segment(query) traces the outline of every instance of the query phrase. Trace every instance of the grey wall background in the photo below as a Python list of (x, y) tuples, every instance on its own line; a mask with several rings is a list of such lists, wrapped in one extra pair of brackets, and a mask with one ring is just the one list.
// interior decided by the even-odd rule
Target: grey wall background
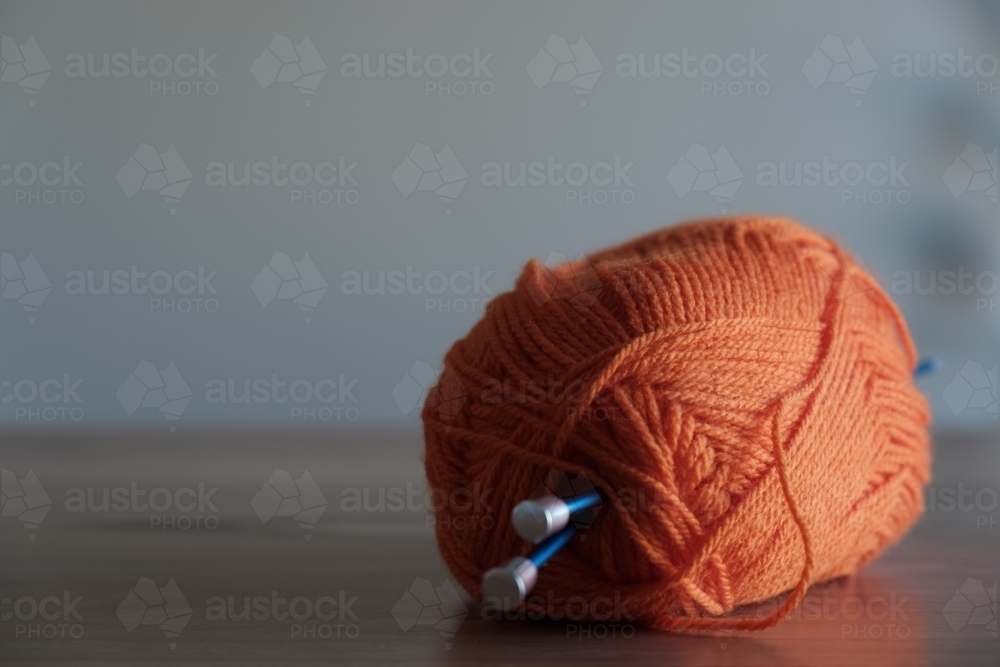
[[(297, 426), (345, 429), (417, 426), (420, 388), (449, 345), (480, 317), (484, 300), (509, 288), (528, 257), (578, 256), (662, 225), (725, 211), (792, 215), (840, 238), (896, 293), (922, 353), (942, 357), (944, 368), (923, 382), (941, 429), (995, 427), (999, 313), (1000, 216), (996, 200), (1000, 12), (990, 2), (710, 2), (691, 3), (502, 2), (6, 2), (0, 6), (4, 67), (0, 93), (0, 249), (5, 253), (0, 311), (0, 429), (17, 430)], [(550, 160), (630, 165), (621, 185), (484, 186), (490, 164)], [(328, 185), (212, 186), (213, 163), (242, 164), (279, 162), (354, 166), (349, 179)], [(878, 166), (859, 184), (766, 186), (767, 163), (824, 161), (840, 165), (896, 162), (904, 180), (882, 184)], [(341, 69), (356, 57), (407, 52), (409, 48), (434, 70), (444, 59), (478, 51), (487, 68), (461, 76), (349, 77)], [(188, 271), (213, 276), (205, 294), (76, 294), (78, 274), (132, 271), (161, 281)], [(394, 172), (417, 144), (452, 151), (469, 178), (455, 200), (446, 202)], [(254, 281), (277, 252), (310, 259), (327, 288), (311, 313)], [(144, 191), (129, 192), (146, 174), (128, 162), (145, 143), (162, 155), (172, 145), (191, 178), (179, 201), (166, 201), (151, 176)], [(318, 386), (326, 400), (212, 403), (212, 381), (267, 380), (276, 375), (300, 393)], [(348, 294), (352, 275), (408, 269), (425, 278), (435, 272), (457, 281), (442, 293)], [(694, 144), (731, 155), (708, 166), (728, 180), (734, 164), (742, 181), (729, 202), (670, 173)], [(548, 81), (542, 49), (552, 35), (589, 46), (573, 56), (583, 70), (596, 57), (601, 75), (574, 82)], [(619, 69), (630, 57), (686, 53), (697, 58), (688, 75), (627, 78)], [(290, 56), (324, 77), (277, 81), (264, 49), (301, 44), (306, 37), (316, 50)], [(966, 272), (970, 294), (916, 294), (892, 279), (905, 276), (946, 288), (941, 271)], [(78, 64), (134, 53), (146, 59), (124, 76), (76, 76)], [(838, 46), (853, 45), (850, 86), (823, 70), (822, 44), (835, 57)], [(752, 78), (739, 69), (712, 76), (716, 62), (752, 52), (762, 62)], [(916, 54), (921, 69), (935, 58), (934, 76), (907, 76), (902, 66)], [(963, 53), (968, 77), (948, 68)], [(169, 166), (171, 180), (187, 176), (174, 160)], [(464, 272), (483, 278), (470, 293)], [(155, 384), (165, 376), (171, 384), (160, 398)], [(152, 62), (161, 76), (139, 73)], [(197, 70), (200, 49), (209, 69)]]

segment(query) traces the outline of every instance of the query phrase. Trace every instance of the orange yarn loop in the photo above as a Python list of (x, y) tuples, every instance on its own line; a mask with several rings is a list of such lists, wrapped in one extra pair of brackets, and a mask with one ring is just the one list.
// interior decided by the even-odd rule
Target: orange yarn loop
[[(900, 537), (923, 511), (922, 487), (929, 481), (928, 406), (910, 379), (917, 359), (904, 320), (874, 279), (832, 241), (786, 219), (738, 218), (700, 221), (666, 229), (551, 270), (529, 261), (514, 290), (496, 297), (484, 318), (446, 354), (444, 371), (423, 408), (426, 476), (437, 497), (451, 499), (435, 507), (437, 539), (443, 558), (462, 585), (478, 597), (484, 571), (528, 550), (508, 521), (514, 504), (530, 496), (551, 470), (584, 475), (610, 499), (594, 523), (542, 568), (527, 609), (559, 617), (572, 599), (590, 620), (638, 620), (667, 630), (696, 631), (763, 629), (775, 624), (793, 610), (811, 584), (852, 573)], [(767, 618), (741, 617), (732, 610), (791, 592)], [(629, 600), (616, 619), (597, 600)], [(454, 502), (478, 487), (486, 502)]]

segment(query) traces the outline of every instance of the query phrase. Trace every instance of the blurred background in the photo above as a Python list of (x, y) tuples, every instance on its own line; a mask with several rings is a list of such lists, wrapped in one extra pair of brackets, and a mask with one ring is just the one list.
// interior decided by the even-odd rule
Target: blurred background
[[(993, 2), (511, 3), (9, 2), (0, 9), (3, 43), (0, 216), (4, 284), (0, 309), (0, 428), (6, 431), (274, 427), (415, 430), (424, 367), (436, 370), (447, 347), (480, 317), (489, 298), (510, 288), (525, 260), (571, 258), (690, 217), (747, 212), (793, 216), (838, 238), (876, 274), (904, 310), (921, 353), (941, 357), (945, 368), (925, 383), (939, 428), (970, 429), (994, 425), (1000, 308), (996, 147), (999, 139), (998, 8)], [(992, 404), (960, 387), (944, 393), (968, 363), (963, 382), (992, 391)], [(145, 394), (172, 377), (166, 401)]]
[[(355, 595), (363, 646), (340, 641), (336, 659), (400, 661), (548, 660), (554, 629), (536, 627), (509, 644), (481, 619), (458, 635), (420, 630), (393, 610), (431, 583), (449, 585), (425, 505), (395, 513), (377, 500), (397, 490), (425, 492), (419, 408), (449, 346), (479, 319), (490, 299), (509, 289), (529, 257), (554, 264), (689, 218), (746, 213), (792, 216), (837, 238), (873, 272), (904, 312), (921, 356), (939, 358), (940, 370), (918, 382), (932, 404), (937, 455), (927, 517), (901, 551), (834, 595), (912, 598), (907, 636), (872, 644), (876, 626), (800, 619), (759, 643), (746, 643), (742, 663), (923, 664), (964, 659), (966, 664), (995, 664), (996, 637), (997, 362), (1000, 355), (1000, 208), (997, 201), (997, 147), (1000, 140), (1000, 4), (986, 0), (853, 2), (450, 2), (4, 0), (0, 5), (0, 460), (4, 503), (0, 531), (0, 640), (38, 639), (5, 644), (10, 660), (191, 658), (278, 662), (307, 655), (287, 648), (287, 627), (238, 625), (222, 636), (203, 611), (212, 595), (262, 594)], [(86, 642), (58, 642), (5, 614), (11, 602), (67, 592), (81, 593)], [(641, 641), (614, 645), (617, 657), (719, 664), (728, 644), (640, 636)], [(195, 613), (159, 632), (136, 631), (131, 604), (152, 578), (165, 596), (175, 581)], [(159, 488), (199, 502), (152, 507), (134, 499)], [(101, 492), (130, 489), (132, 501), (111, 512), (100, 504)], [(975, 511), (949, 512), (970, 493)]]

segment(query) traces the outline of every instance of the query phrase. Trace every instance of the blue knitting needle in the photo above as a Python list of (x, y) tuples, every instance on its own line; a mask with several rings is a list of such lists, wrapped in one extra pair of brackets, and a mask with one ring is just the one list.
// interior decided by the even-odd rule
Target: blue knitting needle
[(579, 529), (571, 523), (560, 531), (542, 542), (526, 557), (513, 557), (502, 566), (490, 569), (483, 575), (482, 588), (485, 599), (498, 599), (503, 610), (508, 611), (515, 609), (524, 601), (537, 582), (538, 570), (574, 536)]
[(940, 359), (936, 357), (931, 357), (920, 360), (913, 374), (915, 379), (920, 378), (935, 372), (940, 368), (942, 364)]
[(569, 499), (563, 499), (551, 495), (523, 501), (516, 506), (512, 512), (511, 519), (514, 529), (521, 538), (532, 543), (538, 543), (548, 537), (557, 533), (567, 526), (572, 515), (580, 511), (602, 504), (603, 498), (596, 489)]

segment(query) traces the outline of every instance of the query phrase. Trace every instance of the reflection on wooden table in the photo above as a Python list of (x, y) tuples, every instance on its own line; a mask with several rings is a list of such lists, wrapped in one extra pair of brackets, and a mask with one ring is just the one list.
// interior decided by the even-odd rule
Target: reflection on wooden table
[[(121, 661), (132, 665), (181, 662), (278, 663), (582, 663), (701, 665), (998, 665), (996, 580), (1000, 571), (997, 490), (1000, 486), (1000, 444), (996, 433), (937, 439), (935, 476), (926, 515), (907, 538), (856, 576), (813, 587), (793, 616), (772, 630), (750, 635), (687, 637), (642, 629), (621, 614), (616, 624), (512, 620), (475, 602), (457, 588), (438, 555), (430, 519), (425, 510), (419, 439), (370, 436), (338, 439), (313, 434), (189, 435), (180, 432), (156, 437), (5, 437), (0, 446), (5, 502), (0, 528), (0, 651), (5, 665), (91, 660), (103, 665)], [(741, 611), (765, 616), (774, 602)], [(49, 510), (24, 514), (47, 498)]]

